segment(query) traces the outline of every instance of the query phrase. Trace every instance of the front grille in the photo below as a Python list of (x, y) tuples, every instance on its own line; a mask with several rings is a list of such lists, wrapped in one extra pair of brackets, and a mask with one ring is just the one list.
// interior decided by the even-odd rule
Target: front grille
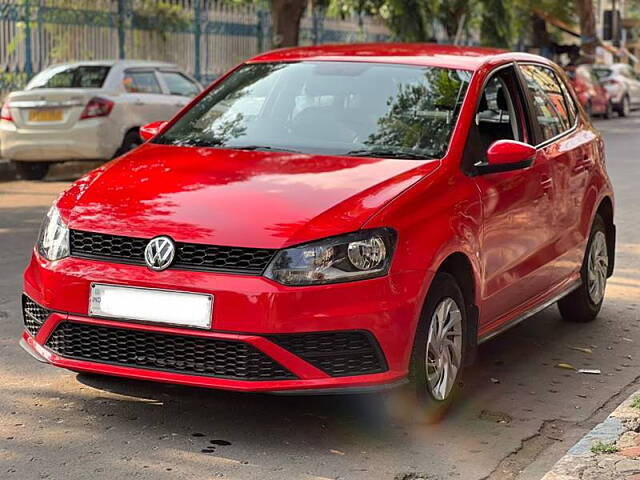
[(173, 372), (194, 375), (257, 381), (264, 380), (293, 379), (297, 377), (248, 343), (200, 337), (159, 333), (71, 322), (64, 322), (59, 325), (46, 342), (46, 346), (63, 357), (95, 362)]
[[(251, 248), (222, 246), (176, 242), (176, 255), (170, 268), (190, 270), (209, 271), (255, 275), (261, 274), (265, 269), (275, 254), (275, 250)], [(144, 265), (144, 251), (149, 239), (120, 236), (75, 230), (70, 230), (70, 247), (72, 256), (108, 261)]]
[(268, 337), (270, 340), (313, 365), (317, 368), (334, 377), (379, 373), (387, 370), (386, 361), (375, 339), (369, 332), (361, 331), (340, 331), (338, 332), (316, 332), (312, 333), (273, 335)]
[(39, 305), (28, 297), (23, 294), (22, 299), (23, 319), (25, 328), (34, 336), (38, 333), (39, 330), (51, 313), (50, 311)]

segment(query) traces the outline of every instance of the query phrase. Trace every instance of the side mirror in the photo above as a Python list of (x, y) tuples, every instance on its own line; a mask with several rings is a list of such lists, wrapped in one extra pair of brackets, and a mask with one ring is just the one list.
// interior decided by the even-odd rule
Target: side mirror
[(523, 169), (530, 167), (533, 163), (536, 153), (536, 148), (526, 143), (510, 140), (499, 140), (490, 145), (487, 151), (487, 161), (484, 163), (478, 163), (475, 166), (479, 175), (494, 173), (505, 172)]
[(167, 122), (165, 121), (155, 121), (143, 126), (139, 130), (139, 134), (142, 140), (146, 142), (155, 136), (166, 126)]

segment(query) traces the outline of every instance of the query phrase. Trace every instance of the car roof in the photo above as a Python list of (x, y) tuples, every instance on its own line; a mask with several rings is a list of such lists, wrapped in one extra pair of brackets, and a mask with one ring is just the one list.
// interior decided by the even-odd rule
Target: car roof
[(113, 67), (111, 66), (132, 67), (154, 67), (177, 68), (177, 65), (169, 63), (156, 61), (144, 60), (126, 60), (106, 59), (104, 60), (98, 60), (82, 61), (62, 63), (49, 66), (52, 67), (57, 67), (67, 65), (71, 67), (82, 66), (106, 66)]
[(247, 63), (276, 62), (314, 61), (359, 61), (375, 63), (389, 63), (428, 66), (435, 66), (474, 71), (486, 64), (518, 60), (523, 61), (536, 61), (544, 63), (550, 63), (545, 58), (534, 55), (522, 53), (515, 53), (493, 48), (457, 46), (422, 43), (369, 43), (367, 44), (342, 44), (287, 48), (264, 53), (250, 59)]

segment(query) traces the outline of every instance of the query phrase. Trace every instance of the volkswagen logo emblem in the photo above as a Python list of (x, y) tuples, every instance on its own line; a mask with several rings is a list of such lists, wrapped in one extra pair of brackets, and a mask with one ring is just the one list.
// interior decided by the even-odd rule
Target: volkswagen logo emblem
[(170, 266), (175, 256), (175, 245), (171, 238), (164, 236), (159, 236), (150, 240), (145, 249), (144, 254), (146, 264), (151, 270), (160, 271), (164, 270)]

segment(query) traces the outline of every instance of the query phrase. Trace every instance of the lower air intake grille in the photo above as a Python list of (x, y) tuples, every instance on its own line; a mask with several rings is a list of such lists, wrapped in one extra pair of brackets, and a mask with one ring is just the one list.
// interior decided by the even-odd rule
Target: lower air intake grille
[(57, 327), (46, 343), (47, 347), (62, 356), (81, 360), (195, 375), (258, 381), (262, 380), (295, 379), (294, 375), (248, 343), (200, 337), (159, 333), (70, 322), (64, 322)]
[(379, 373), (387, 370), (386, 361), (375, 339), (369, 332), (361, 331), (342, 331), (340, 332), (319, 332), (300, 334), (273, 335), (268, 337), (270, 340), (313, 365), (317, 368), (334, 377)]
[(51, 312), (43, 307), (42, 307), (25, 295), (23, 295), (22, 300), (23, 316), (24, 326), (31, 335), (35, 336), (49, 316)]

